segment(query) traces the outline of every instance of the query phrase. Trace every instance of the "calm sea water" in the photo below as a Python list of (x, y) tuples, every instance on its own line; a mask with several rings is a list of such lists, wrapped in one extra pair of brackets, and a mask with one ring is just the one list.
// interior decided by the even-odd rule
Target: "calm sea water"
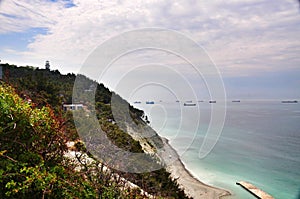
[[(230, 198), (235, 198), (249, 199), (254, 197), (234, 183), (241, 180), (250, 182), (267, 192), (276, 198), (283, 199), (300, 199), (300, 104), (284, 104), (279, 101), (242, 101), (239, 103), (227, 102), (226, 117), (222, 133), (217, 143), (211, 152), (204, 158), (200, 159), (198, 156), (200, 147), (206, 134), (211, 117), (211, 107), (213, 105), (206, 102), (199, 102), (196, 107), (184, 107), (181, 103), (171, 102), (162, 102), (152, 105), (138, 104), (139, 108), (143, 109), (150, 118), (152, 127), (161, 135), (169, 139), (172, 146), (176, 149), (185, 165), (195, 177), (204, 182), (209, 184), (227, 189), (233, 194)], [(200, 120), (198, 117), (200, 113)]]

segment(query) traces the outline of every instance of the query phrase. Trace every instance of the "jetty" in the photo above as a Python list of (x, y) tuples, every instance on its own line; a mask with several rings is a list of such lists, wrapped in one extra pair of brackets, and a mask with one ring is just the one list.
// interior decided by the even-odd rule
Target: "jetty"
[(257, 198), (260, 199), (274, 199), (274, 197), (273, 197), (267, 193), (258, 188), (252, 184), (244, 181), (239, 181), (241, 182), (236, 182), (236, 184), (241, 186), (242, 187)]

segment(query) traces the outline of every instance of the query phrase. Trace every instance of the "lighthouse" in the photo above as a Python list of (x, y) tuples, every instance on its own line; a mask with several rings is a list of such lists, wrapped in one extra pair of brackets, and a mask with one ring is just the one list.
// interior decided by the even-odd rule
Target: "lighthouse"
[(45, 64), (45, 66), (46, 70), (50, 70), (50, 62), (47, 60)]

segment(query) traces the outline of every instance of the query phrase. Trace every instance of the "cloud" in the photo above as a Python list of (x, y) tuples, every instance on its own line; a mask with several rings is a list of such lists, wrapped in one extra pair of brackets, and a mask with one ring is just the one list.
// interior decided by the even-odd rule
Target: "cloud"
[(60, 17), (61, 13), (64, 9), (64, 5), (63, 1), (59, 1), (55, 3), (50, 1), (46, 1), (30, 0), (22, 1), (13, 0), (9, 1), (1, 1), (0, 8), (0, 23), (1, 21), (0, 33), (19, 32), (25, 31), (31, 28), (42, 27), (47, 28), (52, 25), (56, 24)]
[(49, 1), (25, 0), (21, 2), (13, 0), (11, 1), (3, 1), (0, 5), (0, 18), (1, 26), (0, 33), (21, 32), (33, 28), (47, 28), (47, 34), (37, 34), (28, 46), (26, 51), (18, 52), (25, 59), (30, 59), (34, 62), (42, 62), (48, 58), (57, 67), (61, 66), (63, 71), (67, 72), (78, 70), (85, 59), (96, 47), (107, 39), (125, 31), (131, 30), (135, 28), (154, 27), (170, 28), (182, 32), (193, 39), (205, 48), (213, 60), (221, 70), (223, 75), (230, 76), (255, 74), (263, 70), (284, 70), (282, 64), (289, 68), (298, 67), (300, 61), (297, 55), (300, 46), (298, 37), (300, 30), (298, 5), (294, 2), (288, 0), (284, 1), (253, 0), (241, 1), (234, 0), (199, 1), (194, 0), (174, 1), (169, 0), (165, 1), (153, 0), (112, 2), (114, 1), (88, 0), (83, 1), (77, 0), (71, 2), (72, 7), (66, 6), (66, 1), (59, 1), (53, 2)]

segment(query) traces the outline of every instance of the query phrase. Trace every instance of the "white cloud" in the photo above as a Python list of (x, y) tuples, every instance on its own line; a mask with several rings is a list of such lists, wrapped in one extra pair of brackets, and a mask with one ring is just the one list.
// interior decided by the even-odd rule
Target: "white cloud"
[(1, 21), (0, 33), (7, 33), (13, 31), (18, 32), (25, 31), (30, 28), (39, 27), (43, 27), (47, 28), (52, 25), (53, 25), (58, 21), (60, 16), (64, 9), (64, 5), (62, 2), (54, 3), (48, 1), (28, 0), (24, 1), (10, 0), (4, 0), (6, 1), (1, 1), (0, 6), (0, 23)]
[[(226, 1), (220, 0), (202, 2), (194, 0), (184, 1), (161, 1), (157, 0), (123, 1), (118, 2), (95, 0), (74, 0), (75, 7), (65, 8), (63, 1), (54, 2), (31, 0), (25, 0), (21, 2), (13, 0), (14, 1), (3, 1), (0, 5), (0, 20), (1, 24), (0, 33), (6, 33), (14, 31), (25, 31), (30, 28), (37, 27), (43, 27), (48, 29), (48, 33), (44, 35), (37, 35), (32, 43), (28, 44), (28, 51), (22, 53), (24, 59), (29, 59), (33, 62), (42, 62), (47, 59), (67, 72), (77, 70), (91, 51), (105, 40), (122, 32), (136, 28), (153, 27), (160, 27), (174, 29), (184, 33), (205, 47), (209, 54), (225, 75), (240, 75), (263, 70), (282, 70), (281, 64), (285, 62), (288, 67), (297, 67), (300, 61), (296, 56), (299, 51), (299, 41), (298, 36), (300, 32), (298, 5), (293, 1), (287, 1), (249, 0), (245, 1), (231, 0)], [(14, 17), (7, 17), (9, 15)]]

